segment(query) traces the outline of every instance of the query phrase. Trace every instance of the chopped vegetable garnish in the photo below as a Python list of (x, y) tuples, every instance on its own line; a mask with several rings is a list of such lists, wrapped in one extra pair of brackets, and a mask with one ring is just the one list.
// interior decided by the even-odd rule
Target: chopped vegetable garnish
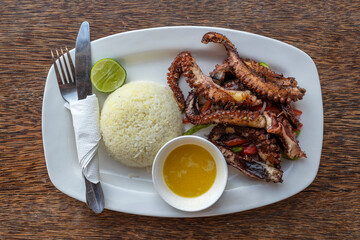
[(191, 135), (198, 131), (202, 129), (210, 126), (212, 124), (199, 124), (201, 125), (197, 125), (191, 128), (182, 134), (185, 135)]
[(186, 117), (184, 117), (182, 121), (184, 125), (185, 124), (190, 123), (189, 119)]
[(242, 151), (245, 149), (242, 147), (235, 147), (231, 148), (231, 151), (235, 153), (237, 153)]
[(234, 146), (242, 144), (248, 142), (247, 140), (239, 137), (236, 138), (225, 141), (224, 140), (224, 144), (231, 147)]
[(265, 64), (267, 63), (262, 62), (261, 61), (259, 65), (262, 66), (263, 66), (270, 69), (269, 65)]
[(244, 147), (244, 154), (251, 155), (253, 155), (257, 153), (257, 147), (254, 145), (249, 145), (251, 146)]
[(302, 122), (298, 128), (293, 130), (294, 133), (295, 131), (296, 135), (297, 137), (298, 135), (299, 134), (301, 129), (303, 126)]
[(298, 157), (290, 158), (288, 155), (283, 152), (281, 152), (281, 156), (286, 159), (289, 160), (297, 160), (300, 158)]
[(294, 131), (297, 137), (300, 133), (301, 131), (299, 128), (298, 130)]
[(294, 115), (298, 117), (299, 115), (300, 117), (302, 113), (303, 112), (295, 108), (293, 108)]

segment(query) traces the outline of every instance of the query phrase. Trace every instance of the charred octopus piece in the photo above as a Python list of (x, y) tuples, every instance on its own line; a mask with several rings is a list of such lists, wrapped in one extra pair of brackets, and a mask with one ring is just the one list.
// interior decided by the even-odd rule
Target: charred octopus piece
[(188, 120), (195, 125), (204, 124), (227, 124), (266, 129), (267, 132), (275, 135), (280, 140), (282, 148), (285, 154), (291, 158), (298, 157), (306, 157), (305, 153), (301, 150), (292, 127), (286, 118), (281, 115), (268, 111), (263, 111), (261, 114), (260, 111), (242, 110), (227, 110), (219, 109), (202, 113), (200, 112), (198, 102), (198, 95), (193, 91), (188, 94), (185, 106), (185, 113)]
[[(279, 147), (275, 139), (273, 138), (263, 130), (236, 126), (217, 125), (213, 128), (208, 137), (209, 140), (217, 146), (224, 156), (228, 164), (239, 170), (248, 176), (274, 182), (282, 182), (282, 172), (280, 168), (280, 156)], [(230, 138), (240, 137), (246, 139), (247, 144), (254, 144), (257, 149), (257, 154), (248, 155), (242, 152), (238, 153), (233, 152), (227, 144)]]
[(183, 110), (185, 106), (185, 102), (183, 94), (178, 86), (178, 82), (182, 72), (186, 78), (187, 83), (193, 88), (196, 88), (197, 93), (199, 93), (206, 98), (211, 100), (215, 103), (239, 105), (250, 106), (255, 106), (261, 104), (261, 100), (257, 99), (249, 90), (241, 91), (232, 90), (228, 90), (215, 83), (212, 79), (204, 74), (203, 73), (189, 52), (182, 52), (175, 58), (170, 67), (167, 79), (168, 80), (168, 84), (173, 92), (176, 100), (181, 110)]
[(188, 120), (192, 123), (196, 125), (203, 124), (217, 124), (224, 123), (242, 126), (249, 126), (259, 128), (266, 128), (266, 120), (259, 112), (255, 111), (255, 112), (247, 110), (235, 110), (235, 111), (219, 109), (211, 111), (205, 113), (201, 113), (199, 109), (198, 96), (195, 91), (191, 91), (188, 96), (186, 101), (185, 108), (185, 113)]
[[(284, 86), (288, 86), (295, 87), (297, 86), (297, 82), (294, 78), (290, 77), (285, 77), (281, 74), (275, 73), (277, 72), (272, 71), (267, 67), (260, 65), (260, 63), (253, 60), (245, 59), (240, 58), (248, 68), (255, 73), (262, 77), (263, 77), (266, 82), (272, 82), (279, 85)], [(218, 65), (216, 65), (214, 70), (210, 73), (210, 76), (221, 85), (222, 82), (227, 78), (232, 78), (236, 77), (236, 76), (232, 68), (227, 60), (225, 60), (222, 64)]]
[(286, 86), (297, 87), (297, 82), (294, 78), (290, 77), (285, 77), (281, 74), (276, 73), (272, 71), (268, 68), (264, 66), (260, 65), (260, 63), (253, 60), (245, 59), (243, 61), (249, 69), (250, 69), (257, 74), (263, 77), (267, 82), (269, 81), (282, 86)]
[(292, 159), (296, 157), (300, 158), (301, 157), (306, 157), (306, 155), (301, 149), (296, 139), (296, 135), (293, 128), (289, 122), (284, 116), (280, 115), (276, 116), (272, 113), (265, 111), (264, 112), (264, 116), (269, 127), (267, 128), (267, 132), (269, 133), (273, 133), (280, 141), (281, 142), (281, 146), (285, 154)]
[[(297, 86), (292, 86), (295, 82), (289, 78), (289, 82), (285, 86), (283, 79), (281, 82), (271, 81), (266, 81), (264, 75), (271, 79), (270, 76), (274, 75), (269, 72), (265, 72), (263, 68), (258, 67), (259, 71), (263, 73), (263, 76), (250, 68), (251, 63), (247, 65), (240, 57), (235, 47), (231, 41), (223, 35), (218, 33), (212, 32), (208, 32), (203, 37), (202, 42), (206, 44), (210, 42), (218, 43), (223, 44), (227, 51), (228, 55), (227, 61), (232, 68), (235, 74), (248, 88), (252, 90), (257, 94), (266, 96), (270, 100), (281, 103), (295, 101), (302, 98), (305, 93), (305, 89), (301, 88)], [(257, 66), (253, 67), (256, 68)]]
[(280, 104), (281, 109), (285, 116), (289, 121), (293, 127), (295, 129), (296, 129), (300, 128), (302, 124), (301, 123), (297, 117), (296, 117), (292, 107), (288, 104), (284, 103), (285, 104)]

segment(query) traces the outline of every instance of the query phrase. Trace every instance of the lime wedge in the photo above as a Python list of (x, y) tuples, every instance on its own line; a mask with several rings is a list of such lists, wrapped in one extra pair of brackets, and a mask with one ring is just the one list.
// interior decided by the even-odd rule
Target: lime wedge
[(127, 74), (125, 69), (115, 60), (108, 58), (98, 60), (92, 68), (90, 76), (93, 85), (99, 92), (109, 93), (114, 91), (123, 85), (126, 79)]

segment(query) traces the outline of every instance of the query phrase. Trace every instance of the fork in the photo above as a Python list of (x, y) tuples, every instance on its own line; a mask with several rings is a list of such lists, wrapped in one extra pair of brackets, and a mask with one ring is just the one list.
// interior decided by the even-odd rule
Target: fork
[[(76, 85), (75, 72), (75, 68), (67, 47), (65, 47), (65, 51), (67, 56), (68, 61), (66, 61), (64, 51), (61, 47), (61, 54), (57, 51), (59, 50), (55, 49), (56, 57), (51, 49), (51, 54), (57, 80), (61, 95), (65, 101), (69, 103), (78, 100)], [(102, 189), (100, 182), (96, 184), (90, 182), (84, 175), (86, 190), (86, 201), (88, 206), (96, 213), (101, 213), (104, 207), (104, 197)], [(59, 64), (59, 69), (56, 63), (57, 61)]]
[[(69, 103), (70, 102), (78, 100), (76, 85), (75, 80), (75, 70), (74, 65), (70, 56), (68, 49), (65, 47), (71, 71), (71, 75), (69, 69), (69, 68), (66, 61), (64, 53), (62, 47), (61, 50), (61, 55), (59, 55), (59, 53), (57, 49), (55, 49), (62, 76), (60, 73), (58, 67), (56, 63), (56, 59), (54, 55), (52, 49), (51, 52), (52, 58), (59, 87), (61, 94), (61, 95), (65, 101)], [(60, 58), (62, 57), (66, 72), (66, 75), (61, 61)]]

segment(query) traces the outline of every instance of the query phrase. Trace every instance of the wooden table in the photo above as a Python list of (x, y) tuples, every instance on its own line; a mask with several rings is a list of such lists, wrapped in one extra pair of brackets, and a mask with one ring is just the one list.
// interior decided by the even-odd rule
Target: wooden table
[[(1, 239), (23, 238), (32, 239), (72, 238), (79, 239), (86, 238), (163, 239), (179, 238), (186, 239), (223, 239), (234, 238), (257, 239), (289, 239), (298, 238), (321, 239), (360, 239), (360, 162), (359, 158), (360, 90), (360, 51), (360, 1), (288, 1), (123, 1), (116, 3), (100, 0), (89, 3), (74, 3), (77, 1), (47, 1), (43, 3), (4, 0), (0, 2), (0, 117), (0, 235)], [(65, 45), (73, 47), (80, 23), (85, 20), (90, 21), (93, 40), (112, 34), (137, 29), (162, 26), (197, 25), (222, 27), (251, 32), (280, 40), (300, 48), (312, 57), (317, 66), (321, 82), (324, 106), (324, 139), (320, 168), (316, 179), (307, 189), (283, 201), (253, 210), (216, 217), (188, 219), (167, 219), (132, 215), (106, 210), (100, 215), (95, 215), (83, 203), (69, 197), (57, 190), (50, 181), (47, 173), (43, 150), (41, 128), (41, 114), (44, 86), (48, 70), (51, 65), (50, 49)]]

